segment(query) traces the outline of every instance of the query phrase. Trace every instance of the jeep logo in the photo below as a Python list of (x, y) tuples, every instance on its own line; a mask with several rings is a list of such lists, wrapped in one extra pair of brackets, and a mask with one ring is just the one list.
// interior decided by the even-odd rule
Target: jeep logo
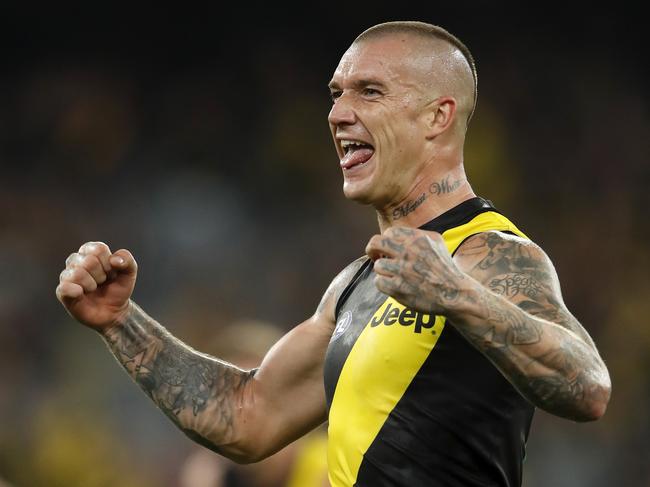
[(414, 325), (414, 333), (421, 333), (423, 328), (428, 329), (432, 328), (435, 324), (436, 316), (415, 311), (409, 308), (401, 308), (398, 306), (394, 306), (389, 302), (381, 317), (374, 316), (370, 323), (371, 327), (375, 327), (381, 324), (388, 326), (398, 323), (403, 326), (409, 326)]

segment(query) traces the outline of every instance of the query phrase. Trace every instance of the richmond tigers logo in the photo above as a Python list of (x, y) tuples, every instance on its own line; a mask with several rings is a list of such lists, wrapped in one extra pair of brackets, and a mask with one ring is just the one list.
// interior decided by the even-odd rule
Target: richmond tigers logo
[(341, 336), (349, 327), (352, 321), (352, 314), (350, 311), (346, 311), (338, 320), (334, 331), (330, 340), (332, 342)]

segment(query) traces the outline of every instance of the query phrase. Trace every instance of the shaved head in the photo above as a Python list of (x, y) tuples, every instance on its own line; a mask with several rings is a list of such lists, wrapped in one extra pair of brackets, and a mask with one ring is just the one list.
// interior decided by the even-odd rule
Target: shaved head
[(463, 180), (463, 149), (468, 126), (476, 101), (476, 79), (473, 60), (463, 44), (442, 28), (419, 22), (391, 22), (374, 26), (357, 37), (342, 56), (329, 84), (333, 103), (328, 120), (343, 172), (345, 197), (384, 209), (427, 194), (429, 185), (451, 175), (458, 180)]
[(477, 75), (474, 60), (468, 48), (457, 38), (443, 28), (435, 25), (414, 21), (398, 21), (379, 24), (367, 29), (356, 38), (352, 46), (387, 37), (401, 37), (403, 42), (408, 42), (412, 57), (412, 62), (416, 64), (423, 77), (422, 81), (434, 97), (449, 95), (455, 98), (458, 104), (458, 114), (460, 119), (464, 119), (467, 125), (473, 114), (476, 106), (477, 96)]

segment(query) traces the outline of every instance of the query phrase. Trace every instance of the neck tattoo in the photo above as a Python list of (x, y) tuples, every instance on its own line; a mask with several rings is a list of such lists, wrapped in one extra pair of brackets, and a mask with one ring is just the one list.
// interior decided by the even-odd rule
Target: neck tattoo
[(417, 199), (408, 201), (402, 205), (399, 206), (394, 209), (392, 215), (394, 220), (397, 220), (406, 216), (414, 211), (425, 201), (426, 197), (426, 193), (422, 193)]
[(437, 182), (434, 182), (430, 185), (429, 190), (430, 193), (436, 195), (448, 194), (454, 191), (459, 188), (463, 180), (461, 179), (456, 180), (450, 183), (449, 180), (449, 175), (443, 179)]

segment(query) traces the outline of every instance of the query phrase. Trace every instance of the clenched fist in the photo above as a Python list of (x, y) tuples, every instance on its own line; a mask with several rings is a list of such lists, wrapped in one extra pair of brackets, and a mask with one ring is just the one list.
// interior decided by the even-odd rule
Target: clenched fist
[(372, 236), (366, 248), (366, 253), (374, 262), (374, 268), (376, 275), (375, 282), (378, 289), (413, 310), (447, 316), (454, 311), (470, 278), (457, 267), (445, 245), (443, 238), (438, 233), (403, 227), (391, 227), (384, 234)]
[(80, 247), (79, 251), (71, 254), (66, 260), (66, 268), (60, 273), (60, 281), (55, 294), (71, 316), (83, 324), (99, 331), (104, 331), (118, 323), (128, 310), (130, 297), (134, 289), (137, 272), (137, 265), (132, 255), (128, 250), (122, 249), (112, 253), (109, 247), (103, 242), (87, 242)]

